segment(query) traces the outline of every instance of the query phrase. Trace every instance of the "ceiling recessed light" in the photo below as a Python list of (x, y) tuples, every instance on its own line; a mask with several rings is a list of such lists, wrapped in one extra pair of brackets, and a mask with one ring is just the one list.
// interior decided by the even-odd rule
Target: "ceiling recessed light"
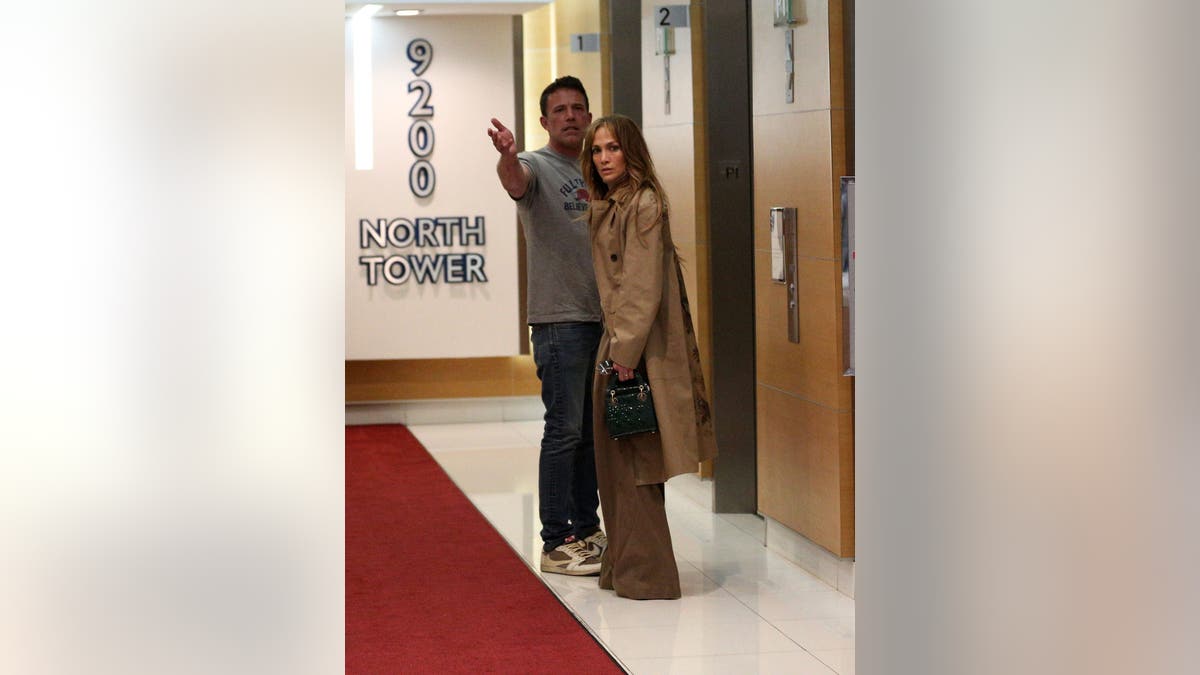
[(402, 9), (394, 11), (397, 16), (416, 16), (422, 13), (423, 10), (417, 9)]

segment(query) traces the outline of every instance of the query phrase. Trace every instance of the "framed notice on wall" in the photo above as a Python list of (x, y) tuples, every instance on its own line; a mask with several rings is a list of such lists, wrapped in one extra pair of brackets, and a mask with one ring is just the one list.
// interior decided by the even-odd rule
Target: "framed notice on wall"
[(485, 133), (491, 117), (511, 118), (515, 109), (512, 17), (490, 16), (397, 17), (383, 14), (347, 20), (346, 91), (346, 359), (456, 358), (517, 355), (520, 351), (518, 267), (515, 207), (495, 177), (496, 152)]

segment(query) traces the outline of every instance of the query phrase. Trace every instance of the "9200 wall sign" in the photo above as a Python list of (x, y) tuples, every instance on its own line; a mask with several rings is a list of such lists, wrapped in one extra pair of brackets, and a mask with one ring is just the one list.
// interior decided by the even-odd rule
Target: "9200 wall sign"
[[(408, 83), (407, 89), (409, 93), (417, 92), (418, 96), (408, 114), (413, 121), (408, 134), (408, 145), (416, 159), (409, 172), (409, 184), (411, 192), (416, 196), (422, 198), (432, 196), (436, 183), (436, 173), (429, 159), (433, 151), (435, 139), (434, 130), (431, 120), (434, 114), (434, 107), (430, 103), (432, 96), (432, 85), (424, 79), (416, 79)], [(433, 47), (427, 39), (418, 38), (409, 42), (406, 49), (407, 56), (413, 64), (412, 72), (419, 78), (427, 71), (433, 57)]]

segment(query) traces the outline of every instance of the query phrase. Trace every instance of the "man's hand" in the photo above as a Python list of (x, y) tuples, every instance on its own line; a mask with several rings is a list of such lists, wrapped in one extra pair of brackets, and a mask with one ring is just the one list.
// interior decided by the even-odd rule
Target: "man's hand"
[(496, 118), (492, 118), (491, 122), (494, 128), (487, 129), (487, 132), (492, 141), (495, 148), (501, 155), (515, 158), (517, 151), (515, 137), (513, 133), (507, 128)]
[(517, 146), (514, 134), (497, 119), (492, 117), (491, 122), (494, 128), (488, 128), (487, 132), (500, 156), (497, 166), (497, 173), (502, 185), (511, 197), (515, 199), (521, 199), (528, 189), (530, 178), (529, 170), (517, 158)]

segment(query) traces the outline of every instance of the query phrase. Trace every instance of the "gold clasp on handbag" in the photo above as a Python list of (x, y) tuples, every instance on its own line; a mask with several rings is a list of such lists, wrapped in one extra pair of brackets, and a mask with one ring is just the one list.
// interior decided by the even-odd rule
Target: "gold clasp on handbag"
[(617, 377), (610, 376), (606, 388), (609, 398), (609, 402), (605, 409), (605, 423), (608, 428), (610, 438), (618, 439), (645, 433), (656, 433), (658, 429), (650, 385), (640, 372), (634, 371), (635, 382), (620, 383)]

